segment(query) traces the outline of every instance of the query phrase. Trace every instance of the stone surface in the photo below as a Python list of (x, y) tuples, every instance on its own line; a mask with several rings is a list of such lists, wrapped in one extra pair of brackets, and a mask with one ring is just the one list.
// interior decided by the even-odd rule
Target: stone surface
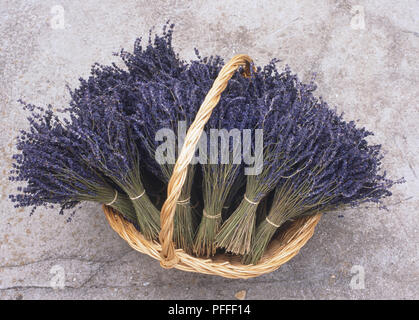
[[(48, 0), (0, 0), (0, 128), (0, 170), (1, 174), (0, 223), (0, 299), (149, 299), (195, 298), (202, 299), (234, 299), (237, 292), (245, 290), (247, 299), (396, 299), (419, 299), (419, 217), (418, 213), (419, 171), (419, 67), (418, 63), (419, 45), (418, 1), (278, 1), (172, 1)], [(177, 24), (174, 43), (184, 60), (192, 58), (196, 46), (203, 55), (220, 54), (227, 59), (237, 53), (248, 53), (259, 65), (276, 56), (307, 81), (316, 73), (319, 95), (351, 119), (375, 132), (372, 142), (382, 143), (385, 156), (384, 165), (392, 178), (405, 177), (407, 182), (394, 188), (394, 196), (387, 200), (388, 211), (379, 210), (374, 206), (347, 210), (323, 216), (313, 237), (296, 257), (275, 272), (251, 280), (228, 280), (216, 277), (160, 268), (158, 262), (134, 251), (109, 227), (99, 206), (85, 203), (77, 212), (71, 223), (66, 223), (67, 217), (58, 215), (56, 210), (39, 210), (29, 218), (29, 210), (15, 210), (7, 197), (16, 188), (7, 181), (15, 137), (19, 129), (27, 127), (24, 114), (16, 101), (20, 98), (35, 104), (52, 104), (59, 107), (69, 102), (65, 85), (76, 86), (79, 76), (86, 76), (94, 62), (109, 63), (117, 60), (111, 54), (123, 48), (130, 50), (136, 37), (146, 36), (153, 25), (158, 30), (168, 19)], [(64, 28), (59, 28), (59, 12), (64, 12)]]

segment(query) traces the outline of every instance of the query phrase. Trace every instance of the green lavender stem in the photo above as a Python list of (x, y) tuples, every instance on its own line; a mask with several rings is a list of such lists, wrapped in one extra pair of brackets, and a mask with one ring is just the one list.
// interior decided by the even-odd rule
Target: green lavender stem
[(151, 202), (147, 195), (145, 193), (141, 198), (133, 200), (132, 201), (135, 211), (137, 219), (136, 220), (144, 237), (149, 240), (157, 240), (160, 230), (160, 213)]
[(208, 257), (214, 255), (216, 252), (215, 238), (220, 228), (222, 221), (222, 212), (230, 194), (237, 190), (232, 190), (236, 174), (239, 166), (232, 164), (208, 164), (203, 166), (203, 188), (204, 210), (195, 240), (194, 249), (195, 255)]
[[(131, 222), (135, 222), (137, 220), (135, 210), (130, 200), (126, 194), (118, 191), (113, 188), (110, 184), (103, 179), (101, 184), (99, 184), (83, 179), (77, 175), (73, 175), (73, 179), (89, 187), (93, 191), (92, 194), (84, 194), (80, 193), (80, 195), (77, 200), (80, 201), (89, 201), (98, 202), (107, 205), (111, 207), (120, 213), (128, 220)], [(77, 185), (75, 184), (73, 189), (77, 189)]]
[(295, 184), (292, 179), (286, 179), (276, 188), (273, 203), (268, 215), (265, 219), (261, 221), (256, 230), (256, 234), (249, 253), (244, 256), (242, 260), (243, 264), (256, 264), (261, 258), (277, 229), (288, 220), (297, 218), (306, 215), (312, 214), (316, 211), (315, 209), (326, 205), (332, 198), (321, 196), (313, 198), (308, 202), (306, 198), (310, 191), (313, 183), (307, 178), (300, 183)]
[(242, 259), (242, 264), (255, 264), (259, 261), (266, 249), (277, 229), (277, 227), (272, 225), (265, 219), (258, 225), (254, 239), (249, 253), (246, 254)]
[(174, 218), (174, 224), (173, 239), (177, 247), (184, 249), (185, 252), (189, 253), (193, 253), (193, 244), (195, 225), (196, 224), (194, 218), (195, 215), (191, 206), (191, 192), (193, 180), (194, 172), (194, 167), (190, 166), (189, 165), (187, 178), (184, 185), (183, 184), (181, 195), (178, 201)]
[(249, 252), (253, 237), (255, 228), (257, 205), (249, 203), (247, 200), (243, 199), (239, 206), (225, 222), (216, 236), (216, 244), (218, 247), (225, 248), (229, 252), (242, 255)]
[(126, 193), (130, 199), (134, 208), (136, 215), (136, 221), (144, 237), (149, 240), (157, 240), (160, 230), (160, 213), (151, 201), (144, 188), (138, 168), (127, 173), (125, 180), (122, 182), (115, 179), (114, 182), (118, 184)]
[(221, 223), (221, 214), (212, 212), (208, 213), (205, 210), (205, 215), (202, 216), (201, 222), (199, 226), (194, 247), (194, 253), (199, 256), (204, 256), (208, 257), (214, 255), (216, 252), (215, 237), (220, 227)]
[[(117, 200), (111, 205), (110, 206), (124, 216), (128, 221), (132, 222), (136, 222), (137, 220), (136, 213), (134, 208), (130, 200), (127, 195), (118, 193), (118, 197)], [(113, 198), (106, 202), (105, 204), (113, 202)]]

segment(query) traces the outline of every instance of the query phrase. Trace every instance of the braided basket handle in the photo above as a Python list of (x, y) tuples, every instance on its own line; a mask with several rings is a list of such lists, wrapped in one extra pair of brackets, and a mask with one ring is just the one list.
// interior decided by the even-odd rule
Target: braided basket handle
[(160, 254), (161, 258), (160, 265), (165, 268), (171, 268), (179, 262), (179, 258), (177, 257), (172, 239), (173, 235), (173, 224), (176, 207), (176, 204), (179, 198), (187, 176), (188, 166), (192, 159), (195, 153), (195, 148), (199, 141), (205, 126), (211, 115), (213, 110), (219, 102), (222, 93), (236, 70), (241, 66), (245, 67), (245, 76), (250, 77), (250, 65), (253, 61), (248, 55), (241, 54), (235, 56), (222, 68), (200, 107), (193, 122), (190, 126), (185, 137), (183, 146), (174, 167), (173, 172), (168, 184), (167, 197), (162, 207), (160, 215), (161, 225), (161, 230), (159, 238), (162, 249)]

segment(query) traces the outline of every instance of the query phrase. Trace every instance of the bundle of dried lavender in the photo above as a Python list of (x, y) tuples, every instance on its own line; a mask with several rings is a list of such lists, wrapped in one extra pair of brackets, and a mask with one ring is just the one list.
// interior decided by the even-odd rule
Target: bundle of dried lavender
[(27, 182), (25, 187), (18, 187), (19, 194), (10, 196), (16, 207), (32, 206), (34, 211), (38, 206), (57, 205), (61, 206), (60, 214), (65, 209), (71, 208), (81, 201), (92, 201), (108, 205), (120, 212), (131, 222), (136, 222), (135, 211), (127, 195), (115, 186), (101, 173), (93, 168), (79, 156), (86, 149), (86, 145), (66, 128), (66, 124), (53, 114), (51, 107), (45, 108), (24, 104), (24, 108), (32, 112), (29, 118), (30, 127), (29, 131), (22, 130), (17, 139), (17, 148), (20, 153), (14, 155), (13, 169), (10, 177), (10, 181)]

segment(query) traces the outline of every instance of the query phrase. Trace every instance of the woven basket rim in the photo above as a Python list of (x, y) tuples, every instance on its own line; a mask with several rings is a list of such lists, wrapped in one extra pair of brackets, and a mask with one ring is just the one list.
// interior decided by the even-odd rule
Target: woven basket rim
[[(243, 265), (237, 256), (226, 254), (218, 254), (210, 258), (201, 258), (188, 254), (182, 249), (175, 249), (179, 262), (172, 267), (180, 270), (220, 276), (222, 277), (236, 279), (245, 279), (259, 276), (273, 271), (277, 269), (296, 255), (309, 239), (313, 236), (315, 228), (323, 214), (319, 213), (314, 215), (297, 219), (283, 232), (278, 234), (277, 238), (272, 240), (268, 248), (265, 252), (259, 263), (250, 265)], [(161, 252), (162, 248), (161, 244), (156, 241), (150, 241), (145, 239), (141, 232), (118, 212), (109, 206), (103, 205), (103, 210), (108, 221), (113, 230), (131, 246), (135, 250), (148, 255), (153, 258), (161, 262), (162, 261)]]

